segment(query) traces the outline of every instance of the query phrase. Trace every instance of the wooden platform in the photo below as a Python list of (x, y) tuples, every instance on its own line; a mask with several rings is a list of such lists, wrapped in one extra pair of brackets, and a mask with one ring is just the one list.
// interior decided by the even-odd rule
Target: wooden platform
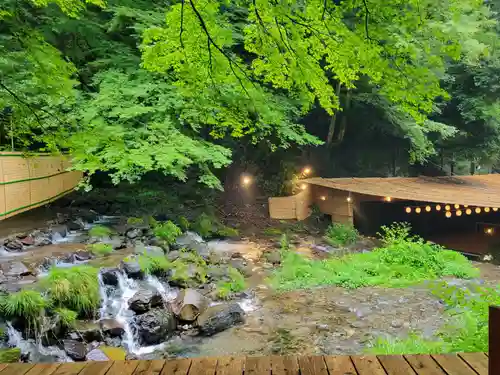
[(0, 364), (0, 375), (189, 375), (236, 375), (240, 374), (251, 375), (388, 375), (488, 375), (488, 356), (483, 353), (462, 353), (464, 354), (426, 355), (362, 356), (322, 356), (300, 357), (291, 356), (253, 357), (222, 357), (216, 358), (204, 357), (188, 359), (170, 360), (89, 362), (80, 362), (57, 364)]

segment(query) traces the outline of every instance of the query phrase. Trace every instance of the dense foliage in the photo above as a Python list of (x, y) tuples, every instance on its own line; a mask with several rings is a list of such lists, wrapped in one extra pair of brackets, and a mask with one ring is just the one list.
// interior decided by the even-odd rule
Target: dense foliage
[[(378, 0), (309, 1), (205, 0), (173, 1), (161, 4), (151, 0), (5, 0), (0, 6), (0, 70), (0, 139), (3, 149), (71, 151), (76, 167), (91, 175), (99, 171), (109, 172), (114, 182), (135, 181), (149, 171), (158, 171), (184, 181), (196, 175), (199, 182), (215, 188), (221, 186), (216, 170), (228, 165), (233, 160), (252, 160), (289, 147), (326, 144), (317, 150), (341, 147), (345, 138), (349, 148), (374, 134), (395, 146), (406, 160), (436, 162), (433, 156), (439, 152), (442, 160), (494, 161), (498, 151), (497, 100), (495, 94), (498, 71), (496, 4), (473, 0), (382, 2)], [(357, 163), (367, 156), (358, 155)], [(289, 152), (285, 160), (297, 154)]]

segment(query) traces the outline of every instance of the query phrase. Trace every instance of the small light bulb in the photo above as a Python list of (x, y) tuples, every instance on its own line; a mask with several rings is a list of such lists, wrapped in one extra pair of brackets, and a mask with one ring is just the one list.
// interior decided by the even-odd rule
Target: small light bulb
[(459, 204), (455, 204), (454, 207), (455, 209), (459, 209), (460, 207), (460, 205)]
[(462, 211), (461, 210), (457, 210), (456, 212), (456, 216), (462, 216)]
[(440, 211), (441, 209), (441, 205), (436, 205), (436, 211)]
[(392, 198), (390, 197), (385, 197), (385, 201), (387, 202), (391, 202), (392, 200)]
[(493, 209), (494, 212), (497, 212), (498, 210), (497, 206), (496, 208), (495, 206)]
[(452, 215), (450, 211), (447, 211), (445, 215), (447, 217), (445, 218), (450, 218)]
[(326, 199), (326, 196), (322, 196), (319, 198), (323, 201), (327, 200)]
[(475, 209), (475, 213), (477, 214), (481, 213), (481, 209), (482, 208), (478, 207), (476, 208)]
[(484, 210), (487, 214), (488, 213), (490, 212), (490, 208), (489, 207), (485, 207)]
[(431, 207), (430, 206), (426, 206), (425, 208), (426, 212), (430, 212), (431, 211)]
[(242, 179), (242, 184), (246, 186), (250, 184), (251, 182), (251, 178), (248, 176), (244, 176)]
[(307, 188), (307, 184), (301, 184), (300, 188), (302, 189), (300, 190), (306, 190)]
[(406, 207), (405, 211), (407, 212), (405, 213), (411, 213), (412, 211), (411, 207)]
[(494, 232), (493, 228), (487, 228), (485, 231), (486, 233), (490, 235), (494, 233)]
[(351, 202), (352, 200), (353, 199), (349, 196), (349, 198), (348, 196), (346, 200), (348, 201), (346, 202)]
[(463, 208), (467, 208), (469, 206), (467, 205), (462, 205), (465, 207)]
[(445, 208), (446, 211), (449, 211), (451, 209), (450, 205), (446, 205)]
[(421, 211), (421, 208), (419, 207), (418, 206), (415, 210), (415, 211), (418, 215)]
[(305, 169), (304, 167), (303, 174), (305, 175), (309, 175), (311, 173), (311, 169), (310, 167), (306, 167)]
[(469, 207), (467, 210), (466, 208), (466, 213), (467, 215), (471, 215), (472, 211)]

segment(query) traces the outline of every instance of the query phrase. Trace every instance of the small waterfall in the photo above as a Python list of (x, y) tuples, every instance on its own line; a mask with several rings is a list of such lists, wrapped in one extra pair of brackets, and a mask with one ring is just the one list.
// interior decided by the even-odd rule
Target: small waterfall
[(146, 282), (156, 290), (161, 296), (164, 302), (167, 303), (175, 299), (178, 293), (178, 289), (174, 289), (169, 286), (162, 283), (157, 277), (149, 275), (147, 275), (146, 280)]

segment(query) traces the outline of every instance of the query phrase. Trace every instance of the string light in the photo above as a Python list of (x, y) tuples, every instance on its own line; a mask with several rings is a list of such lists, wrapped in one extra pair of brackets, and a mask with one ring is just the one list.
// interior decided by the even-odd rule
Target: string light
[(452, 215), (450, 211), (447, 211), (445, 215), (447, 217), (445, 218), (450, 218)]
[(468, 209), (465, 210), (467, 211), (465, 211), (467, 215), (471, 215), (472, 211), (469, 207)]
[(327, 200), (326, 199), (326, 196), (322, 196), (319, 198), (323, 201)]
[(448, 211), (452, 208), (448, 205), (446, 205), (445, 208), (446, 211)]
[(309, 167), (305, 167), (303, 170), (303, 174), (305, 175), (309, 175), (312, 171), (313, 170)]
[(411, 207), (406, 207), (405, 211), (407, 212), (405, 213), (409, 213), (408, 214), (412, 212), (412, 211)]
[(440, 211), (441, 209), (441, 205), (436, 205), (436, 211)]
[(463, 208), (467, 208), (469, 206), (467, 205), (462, 205), (465, 207)]
[(477, 214), (481, 213), (481, 209), (482, 208), (478, 207), (476, 208), (475, 209), (475, 213)]
[(431, 207), (430, 206), (426, 206), (425, 208), (426, 212), (430, 212), (431, 211)]
[(486, 213), (490, 212), (490, 208), (489, 207), (485, 207), (484, 210)]
[(456, 212), (456, 216), (462, 216), (462, 211), (461, 210), (457, 210)]
[(386, 197), (383, 199), (387, 202), (391, 202), (392, 200), (392, 198), (390, 197)]
[(418, 206), (415, 210), (415, 211), (418, 215), (421, 211), (421, 208), (419, 207)]
[(499, 208), (495, 207), (494, 206), (493, 211), (497, 212), (499, 210), (497, 209)]
[(460, 205), (459, 204), (455, 204), (454, 207), (455, 209), (459, 209), (460, 207)]

